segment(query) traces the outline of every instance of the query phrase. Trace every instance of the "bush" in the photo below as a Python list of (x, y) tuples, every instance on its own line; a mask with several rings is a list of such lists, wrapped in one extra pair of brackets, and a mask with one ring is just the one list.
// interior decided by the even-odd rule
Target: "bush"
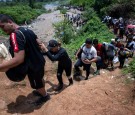
[(64, 20), (64, 21), (54, 24), (55, 30), (55, 38), (59, 39), (60, 41), (66, 44), (69, 44), (70, 43), (72, 39), (74, 39), (75, 36), (73, 27), (72, 26), (67, 20)]
[(13, 7), (7, 6), (3, 7), (0, 9), (0, 13), (2, 14), (6, 14), (11, 16), (12, 18), (13, 16), (13, 20), (14, 19), (16, 23), (21, 24), (22, 24), (26, 21), (30, 21), (30, 20), (35, 18), (43, 12), (42, 10), (34, 9), (33, 9), (26, 5), (18, 5), (14, 6), (11, 6)]
[(131, 74), (135, 79), (135, 59), (134, 57), (133, 61), (131, 61), (128, 68), (123, 69), (123, 72), (127, 74), (127, 73), (131, 73)]

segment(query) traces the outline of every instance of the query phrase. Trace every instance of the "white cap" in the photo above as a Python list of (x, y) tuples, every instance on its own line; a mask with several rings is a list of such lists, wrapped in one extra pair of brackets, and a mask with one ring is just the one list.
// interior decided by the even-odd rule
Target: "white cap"
[(135, 39), (135, 36), (132, 38)]

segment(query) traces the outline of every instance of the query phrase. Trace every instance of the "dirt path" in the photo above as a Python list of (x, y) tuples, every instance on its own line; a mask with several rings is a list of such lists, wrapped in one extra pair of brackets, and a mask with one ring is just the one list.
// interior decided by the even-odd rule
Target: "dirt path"
[[(135, 115), (135, 106), (134, 97), (135, 99), (134, 85), (132, 79), (128, 79), (128, 75), (124, 76), (121, 74), (121, 70), (117, 68), (117, 64), (114, 71), (102, 70), (100, 76), (94, 77), (90, 74), (90, 79), (86, 81), (84, 80), (78, 82), (74, 82), (74, 86), (67, 87), (68, 83), (66, 76), (64, 74), (63, 78), (65, 85), (65, 89), (59, 93), (54, 91), (53, 88), (57, 83), (56, 74), (57, 63), (53, 63), (47, 59), (47, 62), (45, 68), (45, 74), (44, 78), (46, 81), (46, 88), (48, 92), (51, 96), (51, 100), (46, 103), (40, 107), (35, 107), (30, 103), (37, 98), (32, 95), (32, 89), (31, 89), (27, 78), (20, 83), (14, 83), (8, 80), (5, 74), (1, 72), (0, 75), (0, 115), (12, 115), (10, 114), (17, 115), (25, 114), (34, 115)], [(31, 24), (32, 30), (38, 35), (40, 39), (46, 42), (51, 39), (54, 34), (54, 30), (51, 22), (56, 22), (62, 19), (61, 15), (60, 15), (59, 11), (55, 11), (55, 12), (47, 14), (43, 14), (37, 18), (36, 23)]]

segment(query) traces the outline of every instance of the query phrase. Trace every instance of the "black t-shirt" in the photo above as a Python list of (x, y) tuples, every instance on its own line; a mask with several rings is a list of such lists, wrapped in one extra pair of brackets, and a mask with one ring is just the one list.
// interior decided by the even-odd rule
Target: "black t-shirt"
[(24, 63), (27, 63), (29, 69), (36, 71), (40, 71), (38, 70), (42, 69), (40, 68), (44, 66), (45, 62), (44, 58), (41, 52), (40, 51), (37, 41), (36, 42), (37, 37), (34, 33), (34, 32), (28, 29), (21, 27), (19, 27), (18, 30), (14, 31), (16, 32), (11, 33), (10, 38), (10, 46), (9, 50), (13, 58), (14, 56), (14, 52), (19, 52), (17, 51), (24, 50), (25, 52), (25, 59)]
[(48, 56), (51, 61), (59, 61), (59, 64), (64, 65), (65, 65), (71, 62), (71, 60), (68, 55), (65, 49), (61, 47), (60, 48), (58, 51), (59, 52), (54, 53), (49, 51), (47, 52), (46, 53), (47, 57)]

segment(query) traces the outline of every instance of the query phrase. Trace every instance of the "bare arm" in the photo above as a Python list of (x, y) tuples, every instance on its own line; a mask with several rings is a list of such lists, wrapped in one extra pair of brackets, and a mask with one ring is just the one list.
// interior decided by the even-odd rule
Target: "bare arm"
[(14, 56), (11, 60), (7, 61), (5, 61), (1, 64), (0, 65), (0, 70), (1, 72), (5, 72), (11, 68), (15, 67), (19, 65), (24, 62), (24, 58), (25, 54), (24, 50), (22, 50), (16, 53), (14, 51)]

